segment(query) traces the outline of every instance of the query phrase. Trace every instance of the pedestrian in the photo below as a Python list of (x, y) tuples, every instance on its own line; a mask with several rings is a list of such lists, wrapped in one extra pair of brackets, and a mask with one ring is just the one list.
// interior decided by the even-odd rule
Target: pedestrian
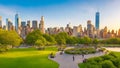
[(82, 58), (84, 58), (84, 54), (82, 54)]
[(74, 54), (73, 56), (73, 62), (75, 59)]

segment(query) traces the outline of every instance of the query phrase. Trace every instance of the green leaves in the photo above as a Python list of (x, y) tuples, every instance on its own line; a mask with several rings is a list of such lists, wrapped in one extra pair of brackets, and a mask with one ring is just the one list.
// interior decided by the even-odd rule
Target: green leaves
[(12, 31), (0, 30), (0, 43), (2, 44), (15, 46), (19, 46), (22, 41), (21, 37), (14, 31)]

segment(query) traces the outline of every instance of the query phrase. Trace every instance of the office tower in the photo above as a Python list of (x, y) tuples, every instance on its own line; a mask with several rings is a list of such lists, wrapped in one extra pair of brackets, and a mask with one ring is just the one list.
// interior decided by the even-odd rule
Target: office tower
[(95, 27), (98, 31), (99, 28), (100, 20), (99, 17), (100, 19), (100, 13), (98, 12), (96, 12), (95, 19)]
[(0, 28), (2, 28), (2, 17), (0, 15)]
[(45, 30), (44, 25), (44, 17), (42, 16), (40, 21), (39, 28), (43, 34), (44, 32), (45, 34), (45, 32), (44, 28)]
[(108, 29), (106, 25), (105, 28), (103, 30), (103, 38), (107, 38), (107, 35)]
[(24, 21), (21, 22), (21, 26), (23, 29), (26, 25), (26, 22)]
[(15, 30), (18, 32), (21, 26), (21, 20), (18, 14), (16, 14), (15, 17)]
[(72, 35), (74, 36), (78, 36), (78, 32), (79, 32), (78, 26), (74, 26), (73, 28), (73, 32)]
[(31, 29), (32, 25), (32, 24), (30, 20), (27, 21), (27, 27), (28, 25)]
[(10, 19), (8, 18), (7, 17), (6, 22), (7, 29), (8, 31), (12, 30), (13, 25)]
[(32, 23), (32, 27), (34, 30), (38, 29), (38, 21), (37, 20), (33, 20)]
[(3, 30), (6, 30), (6, 25), (3, 25)]
[(94, 31), (94, 27), (91, 23), (91, 20), (88, 20), (87, 23), (87, 35), (91, 38), (93, 38)]

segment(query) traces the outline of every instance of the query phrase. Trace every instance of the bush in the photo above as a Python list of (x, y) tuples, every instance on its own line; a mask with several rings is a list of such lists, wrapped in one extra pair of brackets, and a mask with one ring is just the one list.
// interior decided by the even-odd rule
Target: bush
[(113, 63), (109, 60), (106, 60), (101, 63), (102, 67), (103, 68), (116, 68)]
[(113, 52), (112, 52), (107, 55), (102, 56), (98, 57), (95, 57), (87, 59), (88, 60), (84, 63), (86, 66), (86, 68), (120, 68), (120, 58), (116, 56), (117, 55)]
[(100, 57), (104, 60), (111, 60), (116, 58), (110, 55), (105, 55)]
[(87, 65), (86, 63), (86, 68), (103, 68), (101, 66), (96, 64), (92, 65), (89, 63)]
[(97, 51), (93, 48), (73, 48), (65, 50), (65, 53), (70, 54), (88, 54), (95, 53)]
[(115, 58), (117, 59), (113, 59), (111, 60), (114, 65), (118, 68), (120, 68), (120, 58)]
[(117, 58), (117, 57), (114, 52), (111, 52), (108, 54), (114, 57)]
[(10, 46), (6, 45), (0, 44), (0, 51), (1, 53), (9, 50), (10, 48)]
[(101, 62), (102, 61), (104, 60), (100, 57), (93, 57), (95, 58), (91, 58), (87, 60), (87, 62), (93, 64), (97, 64)]

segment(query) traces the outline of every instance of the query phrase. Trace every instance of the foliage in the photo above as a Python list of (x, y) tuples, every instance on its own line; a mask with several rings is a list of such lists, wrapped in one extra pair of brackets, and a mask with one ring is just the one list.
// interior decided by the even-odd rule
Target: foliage
[(116, 68), (113, 63), (109, 60), (106, 60), (101, 63), (102, 67), (103, 68)]
[(57, 44), (62, 45), (66, 44), (66, 39), (67, 39), (69, 35), (65, 32), (60, 32), (62, 33), (58, 33), (55, 37), (55, 41), (56, 39)]
[(56, 44), (55, 38), (53, 37), (51, 36), (53, 35), (43, 34), (43, 36), (46, 40), (48, 42), (47, 45), (51, 45)]
[[(79, 64), (79, 67), (83, 68), (89, 68), (93, 67), (94, 68), (95, 65), (95, 68), (120, 68), (120, 53), (112, 52), (107, 55), (101, 56), (99, 57), (95, 57), (87, 59), (86, 63)], [(96, 67), (96, 65), (97, 65), (97, 66)], [(83, 67), (81, 67), (81, 66), (82, 66)]]
[(10, 47), (10, 46), (14, 47), (15, 46), (19, 46), (22, 42), (22, 38), (14, 31), (8, 31), (0, 29), (0, 51), (2, 52), (7, 51)]
[(40, 31), (41, 30), (34, 30), (34, 31), (28, 34), (25, 40), (26, 43), (30, 45), (35, 45), (35, 42), (39, 39), (41, 38), (42, 34)]
[(65, 50), (65, 53), (70, 54), (88, 54), (95, 53), (97, 51), (93, 48), (73, 48)]
[(22, 40), (18, 34), (14, 31), (12, 31), (0, 30), (0, 43), (2, 44), (15, 46), (19, 46), (22, 41)]

